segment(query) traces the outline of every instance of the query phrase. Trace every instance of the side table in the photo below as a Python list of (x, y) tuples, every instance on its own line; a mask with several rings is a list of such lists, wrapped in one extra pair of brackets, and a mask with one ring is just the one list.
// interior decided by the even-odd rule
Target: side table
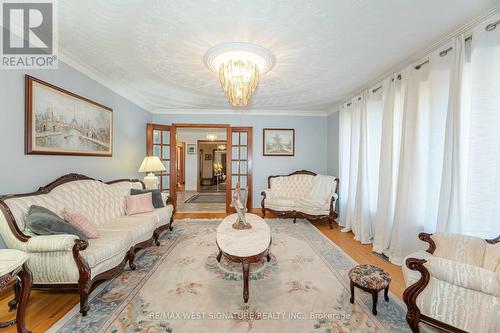
[(14, 281), (15, 299), (8, 303), (10, 310), (17, 308), (16, 319), (6, 322), (0, 324), (0, 328), (7, 327), (16, 324), (18, 333), (32, 333), (25, 326), (25, 312), (31, 289), (32, 283), (32, 276), (26, 264), (28, 256), (25, 252), (13, 249), (0, 249), (0, 290), (5, 289), (9, 282)]

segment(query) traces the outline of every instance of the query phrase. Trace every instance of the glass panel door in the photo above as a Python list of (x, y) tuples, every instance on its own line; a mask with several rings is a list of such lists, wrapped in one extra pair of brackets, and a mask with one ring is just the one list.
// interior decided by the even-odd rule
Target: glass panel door
[(253, 206), (252, 203), (252, 127), (231, 127), (231, 154), (227, 157), (230, 157), (231, 173), (231, 177), (228, 178), (232, 181), (228, 187), (228, 194), (230, 197), (227, 204), (230, 204), (234, 191), (239, 183), (241, 189), (247, 190), (247, 207), (250, 212)]
[(171, 153), (170, 130), (170, 126), (154, 124), (147, 124), (147, 155), (149, 156), (153, 155), (159, 157), (165, 167), (166, 171), (155, 173), (159, 178), (159, 187), (161, 192), (168, 194), (170, 194), (170, 169)]

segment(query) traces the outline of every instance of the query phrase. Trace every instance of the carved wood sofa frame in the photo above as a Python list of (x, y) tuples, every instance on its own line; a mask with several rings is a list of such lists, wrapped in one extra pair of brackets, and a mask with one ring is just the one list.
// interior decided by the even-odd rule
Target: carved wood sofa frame
[[(308, 214), (298, 211), (278, 211), (270, 209), (265, 207), (266, 192), (264, 191), (260, 193), (263, 197), (261, 203), (261, 211), (264, 218), (267, 210), (268, 211), (276, 215), (293, 218), (293, 222), (296, 223), (296, 219), (299, 217), (304, 218), (310, 221), (314, 221), (323, 219), (327, 219), (329, 224), (330, 229), (333, 229), (333, 224), (338, 216), (337, 212), (335, 210), (335, 198), (333, 197), (331, 198), (329, 208), (330, 206), (329, 215), (312, 215)], [(296, 171), (287, 175), (273, 175), (268, 177), (268, 189), (272, 188), (271, 187), (271, 180), (272, 178), (292, 176), (293, 175), (307, 175), (316, 176), (317, 174), (311, 171), (305, 170), (299, 170), (301, 171)], [(335, 193), (338, 193), (339, 183), (339, 178), (335, 178), (336, 185), (335, 188)]]
[[(430, 317), (422, 314), (416, 303), (416, 300), (419, 295), (427, 286), (430, 281), (430, 273), (424, 265), (426, 263), (426, 259), (408, 258), (405, 263), (409, 269), (420, 272), (421, 276), (419, 280), (404, 290), (403, 296), (403, 300), (407, 307), (406, 319), (413, 332), (418, 333), (420, 332), (418, 325), (421, 322), (439, 330), (444, 332), (455, 333), (466, 333), (465, 331)], [(433, 254), (436, 249), (436, 243), (431, 239), (432, 234), (426, 233), (420, 233), (418, 236), (420, 240), (427, 242), (429, 246), (426, 252)], [(487, 239), (486, 242), (490, 244), (495, 244), (500, 242), (500, 236), (493, 239)]]
[[(136, 253), (140, 250), (150, 246), (154, 243), (158, 246), (160, 245), (159, 238), (162, 232), (167, 229), (172, 230), (173, 218), (174, 211), (169, 223), (155, 229), (151, 238), (147, 240), (132, 246), (126, 254), (121, 263), (109, 270), (101, 273), (91, 279), (91, 269), (80, 253), (88, 247), (88, 242), (80, 239), (76, 239), (72, 249), (72, 254), (76, 264), (79, 274), (79, 278), (78, 283), (64, 284), (33, 284), (33, 289), (48, 290), (77, 290), (80, 295), (80, 313), (85, 317), (89, 309), (88, 300), (89, 294), (101, 283), (106, 280), (116, 277), (122, 272), (127, 262), (132, 270), (136, 270), (135, 259)], [(40, 187), (37, 191), (30, 193), (0, 196), (0, 208), (6, 219), (10, 229), (17, 239), (23, 242), (27, 242), (30, 236), (26, 235), (20, 230), (10, 209), (4, 201), (11, 198), (30, 196), (43, 194), (47, 194), (57, 187), (68, 182), (83, 180), (96, 180), (81, 174), (72, 173), (61, 177), (46, 186)], [(144, 183), (137, 179), (120, 179), (103, 183), (110, 185), (121, 182), (140, 182), (145, 189)], [(166, 200), (166, 204), (173, 204), (171, 197)]]

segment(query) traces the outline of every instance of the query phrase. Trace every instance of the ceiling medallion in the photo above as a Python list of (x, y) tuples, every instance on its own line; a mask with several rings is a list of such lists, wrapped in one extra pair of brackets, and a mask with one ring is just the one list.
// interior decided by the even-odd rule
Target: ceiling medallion
[(275, 59), (271, 52), (260, 46), (249, 43), (224, 43), (211, 48), (204, 54), (204, 61), (208, 68), (219, 75), (219, 80), (223, 89), (226, 93), (230, 104), (235, 107), (246, 107), (251, 99), (253, 93), (257, 87), (259, 81), (260, 75), (267, 73), (274, 65)]

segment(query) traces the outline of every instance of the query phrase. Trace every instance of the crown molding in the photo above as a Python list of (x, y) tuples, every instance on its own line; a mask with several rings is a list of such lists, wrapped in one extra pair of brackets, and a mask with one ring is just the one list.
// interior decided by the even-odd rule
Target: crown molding
[(59, 60), (69, 66), (81, 73), (85, 75), (95, 81), (117, 94), (148, 112), (152, 113), (153, 106), (147, 102), (140, 96), (130, 89), (123, 87), (117, 87), (116, 84), (107, 79), (96, 71), (87, 65), (75, 59), (69, 52), (65, 50), (59, 45)]
[(229, 115), (252, 116), (260, 115), (265, 116), (298, 116), (321, 117), (327, 117), (329, 113), (328, 111), (314, 110), (310, 111), (304, 110), (285, 110), (275, 109), (277, 110), (269, 109), (242, 109), (240, 110), (228, 109), (179, 109), (157, 108), (152, 109), (153, 114), (187, 115)]

